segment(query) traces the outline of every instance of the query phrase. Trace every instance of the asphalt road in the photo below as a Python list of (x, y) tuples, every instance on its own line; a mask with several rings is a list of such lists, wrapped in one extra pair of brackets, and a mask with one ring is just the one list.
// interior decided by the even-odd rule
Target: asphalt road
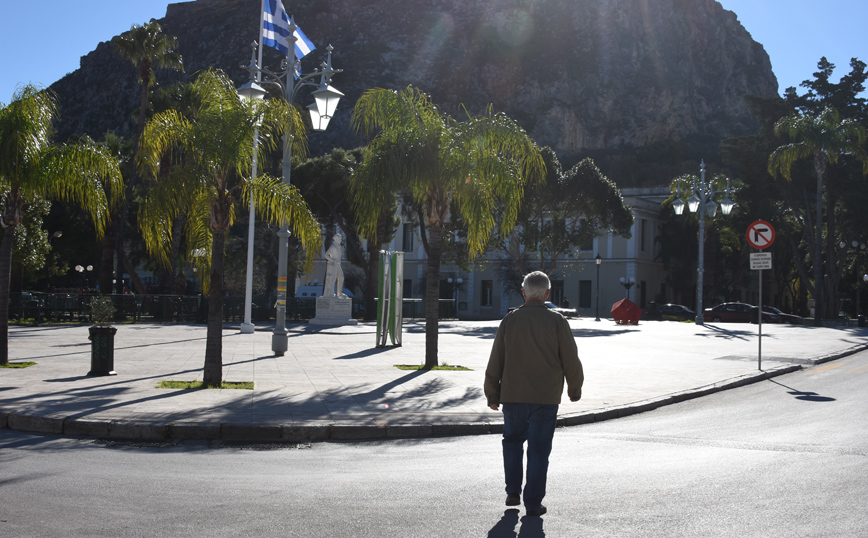
[(558, 430), (552, 456), (546, 517), (528, 519), (522, 512), (504, 509), (499, 436), (343, 443), (335, 442), (296, 446), (230, 446), (197, 442), (170, 446), (144, 446), (61, 438), (0, 430), (0, 536), (132, 536), (489, 537), (696, 537), (851, 537), (868, 535), (868, 475), (865, 471), (868, 456), (868, 351), (771, 380), (619, 420)]

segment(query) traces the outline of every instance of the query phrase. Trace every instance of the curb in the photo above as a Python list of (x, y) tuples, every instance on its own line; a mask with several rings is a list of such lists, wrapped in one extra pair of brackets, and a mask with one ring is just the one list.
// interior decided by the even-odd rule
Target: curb
[(620, 418), (645, 412), (719, 392), (744, 386), (778, 376), (801, 370), (802, 365), (792, 365), (779, 367), (753, 374), (745, 375), (689, 390), (675, 393), (626, 405), (594, 411), (565, 415), (558, 418), (558, 426), (572, 426)]
[[(305, 424), (261, 425), (242, 423), (213, 423), (183, 422), (161, 423), (141, 421), (103, 421), (47, 415), (37, 416), (25, 413), (0, 411), (0, 428), (29, 432), (75, 437), (145, 441), (229, 441), (272, 442), (349, 441), (463, 436), (502, 433), (503, 422), (403, 424)], [(556, 425), (563, 427), (605, 421), (637, 414), (801, 370), (802, 365), (794, 364), (745, 375), (689, 390), (621, 406), (560, 416)], [(828, 362), (867, 349), (867, 345), (851, 348), (842, 352), (812, 360), (813, 365)]]

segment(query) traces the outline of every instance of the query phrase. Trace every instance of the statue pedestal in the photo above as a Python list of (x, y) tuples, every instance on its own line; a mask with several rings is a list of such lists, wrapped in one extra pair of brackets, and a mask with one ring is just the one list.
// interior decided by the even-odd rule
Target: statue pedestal
[(316, 298), (316, 317), (309, 321), (309, 325), (324, 325), (329, 326), (352, 325), (357, 325), (358, 321), (352, 318), (352, 301), (350, 298), (324, 297), (320, 296)]

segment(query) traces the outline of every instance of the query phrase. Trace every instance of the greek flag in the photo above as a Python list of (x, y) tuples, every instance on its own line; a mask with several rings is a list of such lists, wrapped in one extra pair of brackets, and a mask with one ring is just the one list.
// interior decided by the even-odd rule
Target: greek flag
[[(274, 48), (289, 57), (289, 34), (290, 20), (280, 0), (265, 0), (262, 20), (263, 26), (263, 44)], [(295, 58), (300, 59), (315, 49), (313, 44), (300, 29), (296, 28), (294, 35), (296, 39), (295, 46)]]

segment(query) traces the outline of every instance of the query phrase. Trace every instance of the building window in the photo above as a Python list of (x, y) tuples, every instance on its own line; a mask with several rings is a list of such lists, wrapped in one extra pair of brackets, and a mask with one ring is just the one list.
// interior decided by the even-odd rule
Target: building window
[(403, 284), (403, 298), (412, 298), (412, 280), (410, 279), (404, 279)]
[(559, 306), (563, 306), (564, 294), (564, 280), (551, 280), (551, 292), (549, 297), (549, 301)]
[(579, 280), (579, 308), (591, 308), (592, 302), (592, 280)]
[(481, 306), (492, 306), (493, 290), (493, 280), (484, 280), (480, 283), (482, 284), (481, 297)]
[(402, 250), (405, 252), (412, 252), (414, 249), (413, 239), (414, 231), (414, 225), (406, 222), (403, 226), (403, 246)]

